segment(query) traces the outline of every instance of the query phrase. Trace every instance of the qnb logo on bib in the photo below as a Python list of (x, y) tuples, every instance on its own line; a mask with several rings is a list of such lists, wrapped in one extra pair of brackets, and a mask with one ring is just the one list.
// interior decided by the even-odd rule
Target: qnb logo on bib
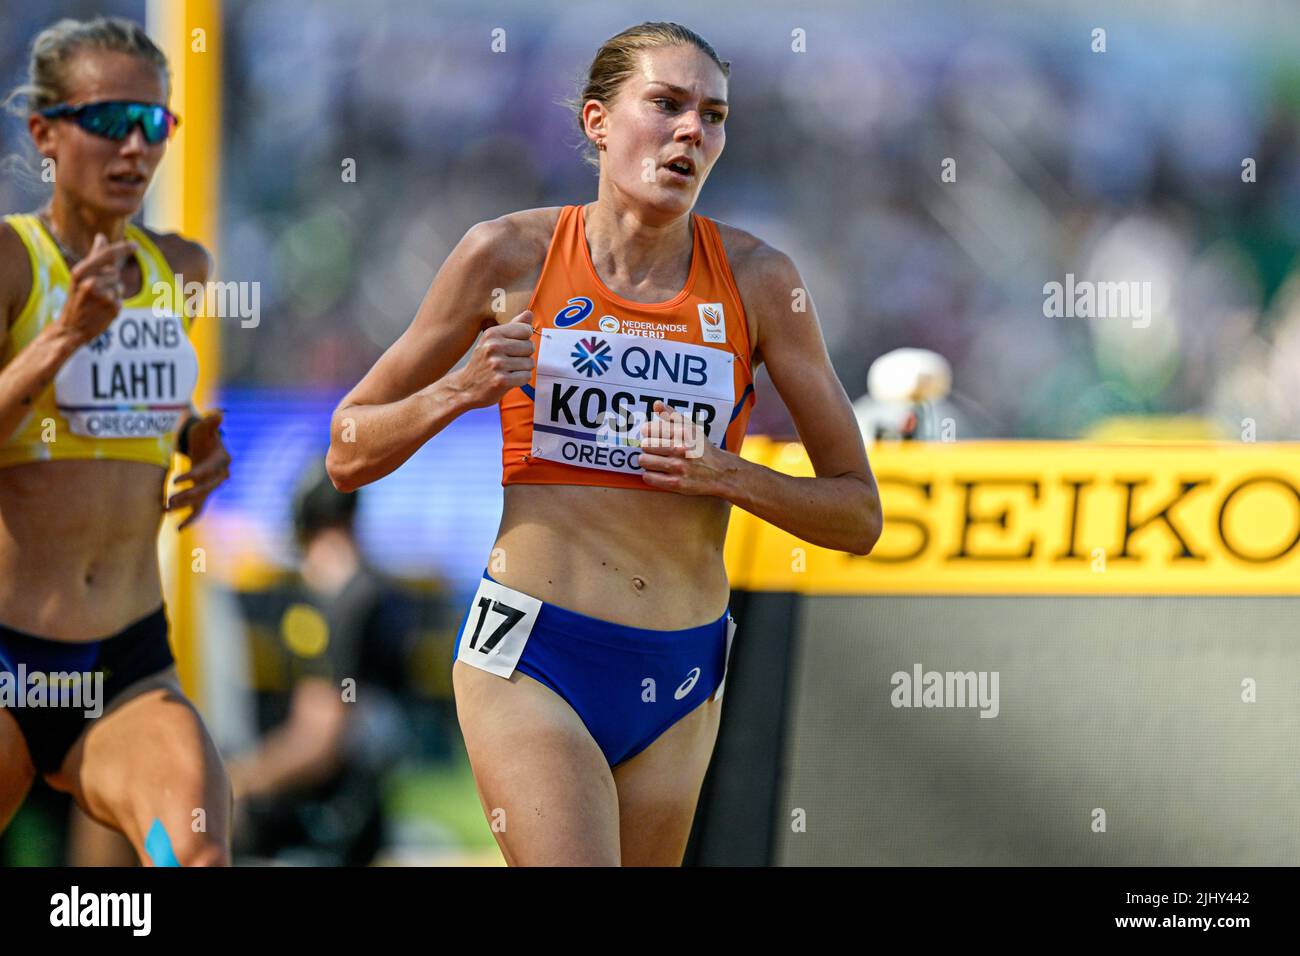
[(650, 340), (627, 334), (595, 335), (577, 330), (542, 329), (537, 362), (532, 448), (533, 457), (603, 470), (637, 473), (641, 425), (652, 417), (656, 399), (703, 426), (709, 442), (720, 446), (734, 406), (734, 356), (730, 351), (668, 340)]
[(188, 406), (197, 380), (197, 357), (178, 316), (157, 316), (149, 309), (123, 310), (105, 332), (75, 352), (55, 377), (55, 402), (75, 435), (94, 438), (148, 438), (171, 434)]
[(610, 364), (612, 352), (606, 342), (593, 336), (588, 339), (580, 339), (572, 355), (574, 369), (590, 377), (604, 374)]

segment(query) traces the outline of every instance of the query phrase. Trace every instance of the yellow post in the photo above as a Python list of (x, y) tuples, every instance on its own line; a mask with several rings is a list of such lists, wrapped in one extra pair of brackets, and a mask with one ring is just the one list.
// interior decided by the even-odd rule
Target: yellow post
[[(155, 230), (180, 233), (216, 253), (218, 233), (220, 162), (221, 0), (148, 0), (146, 25), (150, 35), (168, 56), (172, 76), (171, 107), (183, 120), (160, 168), (146, 208), (146, 224)], [(202, 532), (202, 519), (178, 536), (175, 516), (166, 521), (160, 541), (160, 558), (178, 668), (185, 692), (201, 704), (200, 627), (206, 556), (196, 553)], [(214, 318), (196, 321), (192, 336), (198, 354), (200, 373), (194, 402), (202, 412), (211, 408), (219, 373), (219, 322)]]

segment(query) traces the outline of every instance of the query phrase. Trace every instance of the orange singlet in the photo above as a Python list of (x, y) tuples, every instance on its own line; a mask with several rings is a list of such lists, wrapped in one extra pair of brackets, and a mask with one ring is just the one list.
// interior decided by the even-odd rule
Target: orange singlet
[(563, 207), (531, 303), (536, 364), (530, 385), (508, 391), (499, 402), (503, 439), (503, 485), (518, 483), (589, 485), (657, 490), (644, 482), (638, 462), (640, 425), (652, 416), (656, 398), (704, 426), (709, 441), (724, 450), (739, 453), (754, 400), (751, 349), (745, 312), (715, 224), (694, 213), (691, 267), (684, 289), (669, 301), (647, 304), (628, 301), (606, 288), (596, 274), (587, 243), (582, 205)]

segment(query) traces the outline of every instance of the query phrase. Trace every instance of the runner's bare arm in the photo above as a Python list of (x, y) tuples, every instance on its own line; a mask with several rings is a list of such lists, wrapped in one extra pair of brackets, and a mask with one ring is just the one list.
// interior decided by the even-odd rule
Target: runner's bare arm
[[(530, 329), (525, 320), (501, 324), (492, 307), (495, 290), (505, 288), (528, 266), (529, 250), (515, 225), (505, 218), (477, 224), (467, 232), (437, 273), (412, 323), (335, 410), (331, 426), (331, 442), (325, 465), (336, 488), (349, 492), (393, 472), (424, 444), (466, 410), (494, 403), (509, 389), (528, 382), (532, 367)], [(450, 372), (482, 332), (482, 337), (465, 367)]]
[(880, 535), (883, 519), (879, 496), (851, 404), (832, 367), (810, 297), (805, 312), (791, 310), (792, 290), (807, 288), (793, 262), (781, 252), (766, 246), (757, 251), (744, 271), (754, 292), (745, 296), (746, 306), (760, 309), (755, 348), (760, 348), (773, 383), (790, 411), (817, 478), (795, 478), (735, 456), (729, 456), (730, 469), (722, 496), (736, 505), (812, 544), (860, 555), (869, 553)]
[[(119, 307), (112, 290), (119, 278), (121, 264), (132, 246), (125, 242), (111, 244), (101, 241), (72, 271), (72, 284), (67, 302), (59, 319), (49, 324), (0, 371), (0, 444), (8, 441), (30, 411), (32, 405), (73, 353), (110, 324)], [(8, 337), (8, 325), (23, 307), (31, 289), (31, 266), (25, 246), (11, 227), (5, 224), (0, 227), (0, 300), (3, 304), (4, 329), (0, 337), (0, 348)]]

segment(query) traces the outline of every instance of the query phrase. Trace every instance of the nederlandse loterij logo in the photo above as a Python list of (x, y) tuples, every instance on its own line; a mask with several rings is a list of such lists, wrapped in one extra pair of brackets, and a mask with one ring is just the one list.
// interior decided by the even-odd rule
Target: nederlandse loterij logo
[(590, 377), (603, 375), (612, 360), (612, 352), (605, 340), (593, 337), (580, 340), (571, 355), (574, 360), (573, 365), (575, 370)]
[(715, 343), (725, 343), (726, 339), (724, 310), (722, 303), (699, 303), (698, 309), (703, 341)]

